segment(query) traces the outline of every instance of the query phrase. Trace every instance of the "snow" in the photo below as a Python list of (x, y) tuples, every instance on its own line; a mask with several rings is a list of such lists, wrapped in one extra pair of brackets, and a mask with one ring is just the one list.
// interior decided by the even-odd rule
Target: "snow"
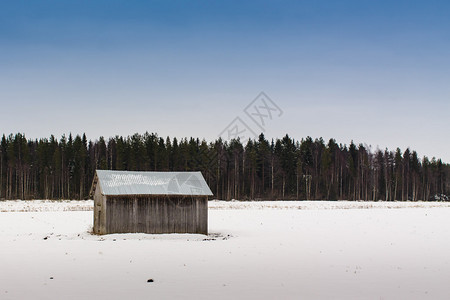
[(92, 227), (92, 201), (0, 201), (0, 299), (133, 299), (363, 299), (447, 299), (450, 291), (447, 281), (450, 276), (450, 249), (449, 202), (325, 202), (301, 201), (234, 202), (214, 201), (209, 202), (209, 236), (182, 234), (165, 235), (123, 234), (96, 236), (89, 233)]
[[(410, 208), (439, 208), (450, 207), (450, 202), (390, 202), (350, 201), (248, 201), (244, 202), (235, 200), (231, 201), (224, 201), (214, 200), (209, 202), (209, 210), (237, 209), (299, 209), (303, 210), (330, 209), (370, 209), (374, 208), (387, 209)], [(93, 200), (83, 200), (79, 201), (73, 200), (36, 200), (30, 201), (12, 200), (0, 201), (0, 212), (32, 212), (55, 211), (88, 211), (93, 210)]]
[(274, 209), (293, 209), (312, 210), (321, 209), (319, 210), (328, 209), (370, 209), (375, 208), (386, 209), (409, 208), (419, 208), (450, 207), (450, 202), (424, 202), (420, 201), (414, 202), (386, 202), (378, 201), (380, 202), (362, 201), (250, 201), (246, 202), (236, 201), (221, 201), (215, 200), (209, 202), (209, 209), (263, 209), (267, 208)]
[(30, 201), (14, 200), (10, 200), (6, 201), (0, 201), (0, 212), (33, 212), (56, 211), (93, 211), (93, 201), (91, 200), (84, 201), (84, 200), (79, 201), (73, 200), (61, 200), (57, 201), (53, 200), (34, 200)]

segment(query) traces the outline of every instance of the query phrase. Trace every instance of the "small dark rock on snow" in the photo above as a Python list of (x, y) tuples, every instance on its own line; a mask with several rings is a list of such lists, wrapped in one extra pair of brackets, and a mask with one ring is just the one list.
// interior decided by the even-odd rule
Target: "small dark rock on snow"
[(155, 281), (153, 279), (149, 279), (148, 278), (147, 283), (151, 283)]

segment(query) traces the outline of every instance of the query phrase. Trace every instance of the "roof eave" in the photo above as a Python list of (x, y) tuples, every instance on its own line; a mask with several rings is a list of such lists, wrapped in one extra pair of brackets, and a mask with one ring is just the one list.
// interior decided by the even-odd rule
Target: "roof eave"
[(112, 197), (122, 197), (120, 196), (127, 197), (206, 197), (213, 196), (213, 194), (203, 194), (199, 195), (187, 194), (102, 194), (103, 196)]

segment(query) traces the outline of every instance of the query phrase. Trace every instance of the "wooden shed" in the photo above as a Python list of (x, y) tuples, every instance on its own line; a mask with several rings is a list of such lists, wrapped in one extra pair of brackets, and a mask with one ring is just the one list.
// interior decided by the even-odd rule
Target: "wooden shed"
[(208, 234), (208, 196), (212, 196), (212, 193), (200, 172), (141, 172), (97, 170), (92, 185), (91, 194), (94, 198), (94, 233), (99, 234), (124, 233), (187, 233)]

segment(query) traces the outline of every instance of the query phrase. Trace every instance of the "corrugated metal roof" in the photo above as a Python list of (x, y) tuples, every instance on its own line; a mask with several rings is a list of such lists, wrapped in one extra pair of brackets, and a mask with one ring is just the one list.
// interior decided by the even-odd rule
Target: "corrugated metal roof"
[(151, 172), (129, 171), (119, 171), (97, 170), (96, 173), (104, 195), (200, 195), (209, 196), (213, 195), (202, 175), (201, 172)]

